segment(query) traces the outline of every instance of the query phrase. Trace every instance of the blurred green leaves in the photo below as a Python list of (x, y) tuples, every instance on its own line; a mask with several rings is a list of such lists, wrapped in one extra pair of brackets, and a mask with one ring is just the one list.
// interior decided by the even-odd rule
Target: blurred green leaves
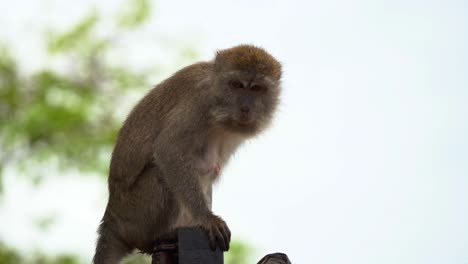
[(18, 252), (2, 243), (0, 243), (0, 264), (76, 264), (83, 263), (78, 257), (66, 254), (63, 254), (55, 256), (49, 256), (42, 253), (37, 252), (30, 254), (27, 256), (20, 255)]
[(65, 168), (74, 167), (83, 170), (95, 171), (104, 173), (107, 169), (108, 160), (117, 132), (122, 120), (114, 114), (118, 103), (125, 100), (125, 91), (149, 86), (148, 79), (149, 72), (137, 72), (108, 61), (109, 54), (117, 43), (115, 36), (122, 36), (130, 30), (136, 30), (149, 18), (151, 11), (149, 0), (129, 0), (127, 5), (117, 17), (117, 24), (126, 29), (124, 33), (119, 26), (106, 36), (97, 33), (97, 29), (100, 25), (101, 19), (97, 11), (93, 11), (65, 32), (56, 32), (48, 34), (47, 52), (49, 61), (59, 60), (70, 65), (63, 70), (45, 68), (31, 74), (21, 75), (18, 65), (6, 46), (0, 46), (0, 150), (0, 168), (8, 162), (20, 165), (31, 160), (44, 161), (52, 157), (58, 157), (59, 165)]
[(251, 261), (252, 256), (251, 254), (253, 250), (251, 246), (248, 244), (244, 242), (233, 240), (235, 241), (231, 241), (229, 250), (225, 255), (225, 264), (238, 264), (253, 263), (253, 261)]
[(126, 10), (117, 15), (118, 25), (125, 28), (134, 28), (139, 26), (149, 19), (151, 12), (151, 8), (150, 4), (148, 0), (132, 0), (127, 8), (123, 9)]
[(82, 48), (84, 44), (98, 44), (93, 42), (89, 39), (92, 37), (92, 31), (95, 27), (98, 21), (98, 15), (94, 12), (89, 15), (67, 32), (57, 36), (53, 36), (49, 42), (48, 51), (52, 53), (65, 52), (71, 50), (76, 50)]
[(139, 253), (137, 254), (133, 254), (129, 255), (122, 260), (121, 263), (122, 264), (150, 264), (152, 263), (152, 259), (151, 256), (145, 254)]
[(20, 85), (19, 83), (20, 81), (18, 76), (16, 64), (5, 46), (0, 46), (0, 108), (0, 124), (4, 123), (11, 114), (16, 111), (19, 105), (20, 101), (19, 90), (17, 89)]

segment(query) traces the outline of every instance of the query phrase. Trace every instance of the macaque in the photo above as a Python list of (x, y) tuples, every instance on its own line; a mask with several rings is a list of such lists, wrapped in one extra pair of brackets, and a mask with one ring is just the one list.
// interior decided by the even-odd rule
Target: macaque
[(257, 135), (269, 126), (279, 101), (282, 71), (280, 63), (264, 49), (250, 45), (240, 45), (227, 49), (218, 51), (212, 61), (195, 63), (182, 69), (156, 86), (134, 107), (120, 130), (112, 156), (108, 181), (109, 189), (109, 200), (98, 231), (99, 236), (93, 261), (96, 264), (118, 263), (123, 257), (134, 249), (151, 254), (154, 240), (171, 239), (178, 227), (199, 227), (206, 231), (212, 249), (228, 250), (231, 234), (225, 222), (212, 212), (212, 185), (219, 177), (230, 157), (243, 142)]

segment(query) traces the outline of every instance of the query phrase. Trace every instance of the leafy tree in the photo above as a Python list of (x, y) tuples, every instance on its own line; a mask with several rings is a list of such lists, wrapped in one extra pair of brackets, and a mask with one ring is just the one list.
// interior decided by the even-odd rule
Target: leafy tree
[(122, 101), (129, 91), (149, 86), (148, 77), (151, 71), (136, 72), (123, 66), (110, 62), (108, 58), (120, 36), (139, 29), (149, 18), (151, 11), (148, 0), (132, 0), (124, 13), (119, 13), (113, 38), (99, 36), (96, 29), (102, 20), (97, 12), (92, 12), (69, 30), (61, 33), (53, 33), (48, 37), (47, 52), (50, 60), (62, 60), (71, 66), (64, 72), (59, 72), (48, 67), (32, 74), (24, 76), (20, 74), (19, 66), (5, 45), (0, 48), (0, 150), (0, 169), (7, 164), (27, 165), (34, 161), (45, 162), (54, 156), (63, 168), (78, 168), (85, 171), (105, 172), (113, 143), (122, 118), (115, 114), (117, 103)]
[(28, 256), (23, 256), (13, 249), (8, 247), (5, 245), (0, 243), (0, 264), (78, 264), (83, 262), (77, 257), (72, 255), (65, 254), (54, 256), (49, 256), (39, 252)]
[(250, 245), (244, 242), (240, 241), (232, 241), (230, 244), (230, 249), (225, 256), (225, 264), (239, 264), (254, 263), (251, 258), (252, 248)]

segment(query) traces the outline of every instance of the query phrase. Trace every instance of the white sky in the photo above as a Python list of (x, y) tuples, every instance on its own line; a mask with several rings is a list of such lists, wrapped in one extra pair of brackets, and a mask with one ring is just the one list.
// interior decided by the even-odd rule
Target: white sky
[[(257, 257), (276, 251), (286, 252), (294, 263), (395, 263), (402, 264), (468, 263), (468, 140), (468, 7), (466, 1), (351, 1), (339, 0), (317, 1), (228, 1), (200, 0), (196, 1), (160, 1), (156, 2), (155, 19), (144, 34), (134, 36), (151, 39), (156, 35), (179, 40), (181, 44), (193, 43), (201, 53), (202, 59), (210, 59), (215, 50), (242, 43), (251, 43), (265, 47), (284, 63), (284, 93), (280, 112), (274, 126), (265, 135), (243, 147), (225, 170), (223, 178), (215, 193), (215, 211), (224, 217), (236, 237), (250, 241), (257, 249)], [(40, 248), (52, 251), (77, 251), (89, 259), (94, 246), (95, 230), (105, 204), (105, 184), (97, 178), (79, 178), (73, 175), (51, 179), (38, 191), (16, 178), (10, 172), (6, 184), (6, 194), (0, 212), (0, 239), (26, 250)], [(39, 36), (38, 20), (65, 27), (80, 18), (94, 1), (0, 1), (0, 10), (10, 10), (0, 18), (0, 37), (20, 40), (28, 37), (33, 40)], [(32, 229), (31, 220), (45, 212), (60, 215), (57, 226), (47, 235)], [(19, 41), (14, 44), (19, 56), (29, 56), (32, 65), (41, 63), (41, 57), (35, 53), (35, 41)], [(143, 42), (131, 58), (124, 58), (137, 66), (144, 63), (151, 66), (154, 51)], [(117, 8), (116, 1), (106, 0), (93, 4), (109, 15)]]

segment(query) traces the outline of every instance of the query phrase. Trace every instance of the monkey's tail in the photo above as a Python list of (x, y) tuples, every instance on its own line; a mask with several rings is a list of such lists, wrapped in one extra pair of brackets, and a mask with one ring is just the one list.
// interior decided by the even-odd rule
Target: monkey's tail
[(120, 260), (131, 251), (131, 247), (118, 237), (117, 233), (112, 230), (105, 216), (102, 220), (98, 229), (98, 237), (96, 245), (96, 250), (93, 259), (93, 264), (116, 264), (120, 263)]

